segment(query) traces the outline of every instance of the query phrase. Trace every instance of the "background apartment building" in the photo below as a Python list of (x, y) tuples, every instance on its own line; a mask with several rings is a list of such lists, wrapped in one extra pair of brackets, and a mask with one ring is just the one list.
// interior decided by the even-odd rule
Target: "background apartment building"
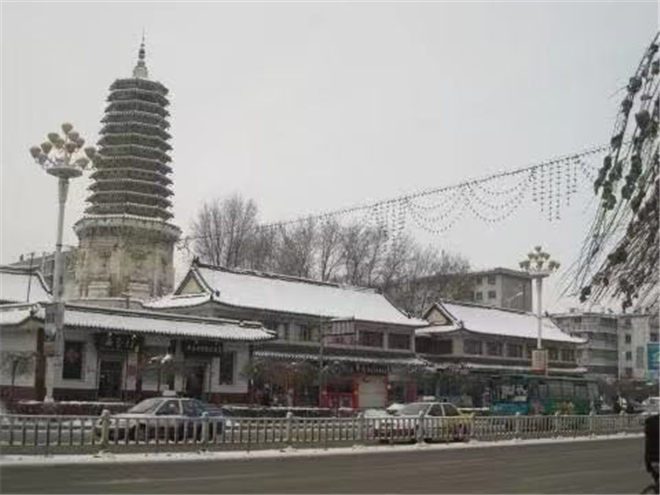
[(532, 279), (526, 272), (503, 268), (495, 268), (490, 270), (475, 272), (469, 275), (473, 285), (472, 302), (484, 305), (506, 309), (510, 309), (532, 312)]
[(617, 379), (619, 373), (618, 352), (618, 315), (612, 313), (588, 312), (580, 312), (573, 308), (569, 313), (552, 315), (553, 321), (564, 331), (575, 337), (585, 338), (587, 342), (578, 348), (577, 360), (579, 365), (588, 369), (588, 375), (609, 381), (613, 381)]

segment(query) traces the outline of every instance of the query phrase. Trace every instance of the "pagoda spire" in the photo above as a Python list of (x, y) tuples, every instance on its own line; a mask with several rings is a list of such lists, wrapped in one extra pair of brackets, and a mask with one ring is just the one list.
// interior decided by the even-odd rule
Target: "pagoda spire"
[(138, 54), (138, 61), (133, 71), (133, 77), (138, 78), (144, 79), (148, 79), (148, 70), (146, 66), (145, 59), (146, 52), (145, 49), (145, 35), (143, 29), (142, 39), (140, 47)]

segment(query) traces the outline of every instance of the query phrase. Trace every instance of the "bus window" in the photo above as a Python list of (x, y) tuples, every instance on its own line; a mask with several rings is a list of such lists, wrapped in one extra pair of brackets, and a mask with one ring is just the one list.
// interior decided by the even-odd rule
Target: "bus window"
[(562, 391), (561, 382), (557, 381), (549, 381), (548, 385), (549, 387), (549, 397), (556, 398), (561, 398), (562, 396)]
[(575, 397), (579, 399), (588, 399), (587, 389), (587, 385), (583, 383), (576, 383), (574, 386)]

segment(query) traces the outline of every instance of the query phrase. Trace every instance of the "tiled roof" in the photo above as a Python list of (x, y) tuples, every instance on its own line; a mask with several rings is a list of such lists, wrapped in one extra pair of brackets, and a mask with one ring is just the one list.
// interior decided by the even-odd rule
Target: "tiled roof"
[[(126, 332), (219, 340), (256, 342), (274, 339), (273, 333), (263, 328), (260, 323), (220, 319), (191, 317), (155, 312), (84, 306), (67, 305), (64, 317), (64, 326), (87, 329), (99, 329), (122, 332)], [(32, 314), (28, 308), (18, 305), (12, 308), (0, 309), (0, 324), (5, 325), (18, 324), (30, 317), (43, 321), (45, 317), (45, 307), (37, 305)]]
[[(436, 302), (436, 307), (448, 316), (451, 321), (449, 325), (435, 325), (417, 330), (416, 335), (421, 336), (454, 331), (460, 328), (473, 332), (492, 335), (536, 339), (538, 320), (534, 314), (513, 310), (490, 307), (469, 303), (446, 302)], [(586, 342), (582, 339), (576, 338), (564, 332), (549, 318), (543, 318), (542, 329), (542, 339), (545, 340), (580, 344)]]
[(231, 269), (206, 265), (198, 265), (192, 268), (191, 273), (206, 290), (206, 294), (196, 296), (172, 296), (146, 303), (145, 307), (162, 309), (194, 305), (210, 300), (230, 306), (271, 311), (336, 318), (353, 318), (357, 320), (395, 324), (416, 327), (427, 326), (425, 321), (409, 317), (397, 308), (383, 295), (375, 290), (282, 275), (248, 270)]

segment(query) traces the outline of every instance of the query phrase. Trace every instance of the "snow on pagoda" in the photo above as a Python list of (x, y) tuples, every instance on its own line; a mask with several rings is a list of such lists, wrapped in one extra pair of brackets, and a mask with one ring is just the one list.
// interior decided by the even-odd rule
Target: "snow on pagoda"
[(76, 278), (78, 297), (85, 298), (131, 297), (141, 299), (162, 295), (173, 290), (173, 248), (181, 233), (179, 228), (168, 222), (173, 216), (171, 212), (172, 182), (168, 175), (172, 173), (168, 127), (168, 89), (159, 82), (150, 80), (145, 60), (145, 48), (143, 39), (133, 77), (119, 79), (112, 83), (98, 143), (98, 150), (85, 216), (75, 224), (74, 228), (80, 240)]

